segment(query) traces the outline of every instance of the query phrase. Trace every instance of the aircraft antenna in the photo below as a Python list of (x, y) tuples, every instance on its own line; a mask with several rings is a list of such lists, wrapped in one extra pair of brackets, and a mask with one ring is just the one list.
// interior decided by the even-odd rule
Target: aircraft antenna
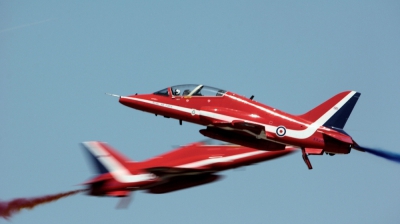
[(116, 94), (106, 93), (104, 94), (109, 95), (115, 97), (121, 98), (121, 96)]

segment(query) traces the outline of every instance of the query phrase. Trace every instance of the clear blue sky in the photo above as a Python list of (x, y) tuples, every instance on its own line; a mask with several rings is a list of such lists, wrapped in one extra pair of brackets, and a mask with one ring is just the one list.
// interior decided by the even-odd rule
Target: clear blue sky
[[(294, 114), (303, 113), (337, 93), (346, 90), (356, 90), (362, 94), (345, 128), (360, 144), (379, 147), (400, 153), (399, 103), (400, 86), (400, 3), (396, 1), (275, 1), (65, 1), (15, 1), (5, 0), (0, 2), (0, 98), (1, 102), (0, 145), (1, 199), (48, 194), (79, 188), (79, 184), (93, 175), (79, 145), (81, 141), (96, 140), (106, 141), (134, 160), (143, 160), (172, 149), (174, 145), (180, 145), (203, 139), (198, 131), (202, 126), (185, 123), (180, 127), (177, 120), (163, 118), (130, 109), (119, 104), (115, 98), (103, 94), (109, 92), (123, 95), (154, 92), (171, 85), (189, 83), (210, 85), (248, 96), (255, 95), (255, 100)], [(353, 151), (348, 155), (310, 157), (314, 169), (310, 172), (298, 154), (237, 170), (224, 172), (227, 178), (216, 183), (163, 195), (135, 193), (133, 202), (128, 210), (114, 210), (118, 199), (93, 197), (78, 195), (22, 212), (11, 219), (13, 223), (308, 223), (400, 223), (400, 194), (400, 165), (365, 153)]]

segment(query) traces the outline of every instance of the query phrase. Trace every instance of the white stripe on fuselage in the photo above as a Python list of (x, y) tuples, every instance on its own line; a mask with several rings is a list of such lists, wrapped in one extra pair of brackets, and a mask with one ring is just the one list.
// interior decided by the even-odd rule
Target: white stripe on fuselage
[[(94, 142), (85, 142), (83, 143), (90, 152), (98, 159), (101, 164), (103, 164), (113, 177), (118, 181), (122, 183), (131, 183), (148, 181), (153, 179), (156, 177), (150, 173), (133, 175), (118, 161), (101, 146), (100, 143)], [(217, 163), (234, 161), (234, 160), (248, 157), (265, 153), (269, 153), (266, 151), (253, 151), (255, 152), (250, 152), (223, 157), (219, 157), (209, 158), (195, 162), (190, 163), (177, 166), (179, 168), (197, 168)]]
[[(295, 130), (287, 128), (285, 136), (300, 139), (305, 139), (309, 137), (322, 125), (332, 117), (356, 92), (352, 90), (351, 92), (330, 109), (316, 121), (311, 124), (306, 124), (294, 119), (288, 117), (284, 115), (268, 109), (264, 107), (256, 105), (252, 103), (234, 96), (229, 95), (225, 95), (225, 96), (243, 103), (268, 113), (274, 116), (293, 122), (306, 126), (307, 128), (303, 130)], [(255, 122), (250, 120), (245, 120), (241, 118), (234, 117), (216, 113), (208, 111), (199, 110), (192, 108), (188, 108), (149, 100), (130, 97), (126, 97), (122, 96), (121, 98), (147, 103), (183, 112), (192, 113), (194, 109), (196, 115), (198, 115), (216, 119), (221, 120), (227, 122), (231, 122), (235, 120), (242, 120), (246, 122), (251, 123), (258, 124), (264, 126), (267, 132), (275, 133), (278, 126), (270, 125), (262, 123)]]
[(195, 168), (210, 165), (216, 163), (230, 162), (235, 160), (237, 159), (244, 158), (260, 154), (265, 153), (267, 152), (265, 151), (260, 151), (257, 151), (240, 154), (230, 156), (222, 157), (218, 157), (210, 158), (203, 160), (187, 164), (179, 166), (177, 167), (182, 168)]

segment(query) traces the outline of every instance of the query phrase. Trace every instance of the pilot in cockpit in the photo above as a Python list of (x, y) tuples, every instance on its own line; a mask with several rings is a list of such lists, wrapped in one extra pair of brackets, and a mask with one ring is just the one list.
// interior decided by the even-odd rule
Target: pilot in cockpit
[(180, 90), (179, 89), (175, 89), (175, 92), (174, 90), (173, 95), (178, 96), (180, 95)]
[(185, 89), (187, 90), (184, 90), (182, 96), (186, 96), (190, 94), (190, 90), (189, 89)]

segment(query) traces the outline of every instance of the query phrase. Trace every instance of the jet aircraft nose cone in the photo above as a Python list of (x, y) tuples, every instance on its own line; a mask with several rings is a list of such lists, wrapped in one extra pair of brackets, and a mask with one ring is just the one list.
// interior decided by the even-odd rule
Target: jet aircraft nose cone
[(143, 99), (143, 95), (131, 95), (127, 96), (121, 96), (119, 99), (119, 103), (120, 103), (128, 107), (135, 109), (146, 111), (150, 108), (148, 103), (147, 103), (145, 99)]
[(121, 96), (119, 99), (119, 103), (124, 104), (122, 105), (128, 106), (128, 105), (131, 100), (130, 100), (125, 97)]

